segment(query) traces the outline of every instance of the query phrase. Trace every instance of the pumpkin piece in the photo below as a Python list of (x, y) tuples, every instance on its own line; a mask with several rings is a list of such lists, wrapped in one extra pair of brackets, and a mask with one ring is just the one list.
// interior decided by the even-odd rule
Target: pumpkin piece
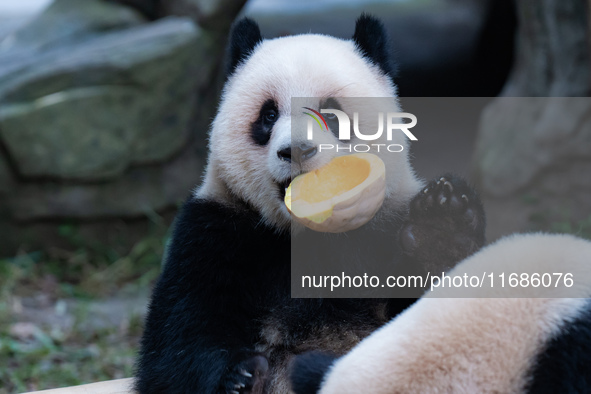
[(336, 157), (326, 165), (318, 169), (296, 177), (287, 188), (284, 201), (294, 220), (316, 231), (338, 233), (356, 229), (371, 220), (383, 203), (385, 192), (385, 166), (383, 162), (378, 156), (367, 153), (359, 153)]

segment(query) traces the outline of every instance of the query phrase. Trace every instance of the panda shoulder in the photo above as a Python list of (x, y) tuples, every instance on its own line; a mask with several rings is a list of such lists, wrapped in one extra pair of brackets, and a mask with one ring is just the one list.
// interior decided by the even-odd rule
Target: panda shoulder
[(256, 231), (260, 219), (250, 210), (215, 200), (199, 198), (191, 196), (183, 205), (176, 217), (166, 255), (166, 264), (181, 260), (186, 260), (193, 256), (198, 256), (203, 259), (213, 258), (226, 248), (227, 243), (232, 243), (239, 247), (243, 244), (243, 249), (247, 249), (250, 242), (261, 230)]

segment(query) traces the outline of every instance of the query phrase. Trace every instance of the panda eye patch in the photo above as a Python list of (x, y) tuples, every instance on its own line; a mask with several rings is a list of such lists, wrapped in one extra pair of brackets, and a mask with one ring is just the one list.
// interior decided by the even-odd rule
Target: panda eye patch
[(279, 117), (279, 112), (276, 104), (274, 100), (270, 99), (265, 101), (261, 107), (257, 120), (251, 124), (251, 134), (255, 143), (259, 145), (266, 145), (271, 137), (273, 127)]
[[(330, 113), (324, 113), (323, 115), (327, 123), (329, 128), (335, 136), (338, 136), (338, 131), (339, 123), (336, 114)], [(332, 97), (330, 97), (321, 102), (320, 109), (333, 109), (343, 111), (343, 110), (338, 100)]]

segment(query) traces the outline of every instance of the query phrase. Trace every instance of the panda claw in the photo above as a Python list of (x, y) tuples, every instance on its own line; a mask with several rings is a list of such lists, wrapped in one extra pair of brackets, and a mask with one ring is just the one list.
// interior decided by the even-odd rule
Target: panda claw
[(253, 375), (245, 370), (242, 370), (241, 369), (240, 374), (248, 378), (252, 378), (253, 376)]
[(439, 209), (450, 210), (460, 215), (473, 203), (472, 198), (468, 197), (468, 194), (462, 189), (468, 187), (461, 182), (457, 183), (452, 177), (444, 176), (435, 179), (425, 186), (421, 190), (417, 196), (413, 201), (411, 205), (411, 211), (425, 215), (429, 215), (430, 209)]
[(454, 247), (441, 252), (440, 260), (445, 261), (446, 267), (450, 267), (463, 258), (484, 244), (484, 211), (477, 195), (465, 180), (451, 175), (445, 175), (433, 179), (419, 190), (409, 205), (409, 216), (398, 235), (398, 239), (405, 254), (413, 257), (414, 260), (429, 262), (433, 260), (431, 253), (423, 253), (424, 250), (430, 251), (430, 243), (432, 239), (449, 239)]
[(230, 394), (240, 394), (238, 391), (234, 390), (233, 390), (228, 393)]
[(239, 390), (246, 387), (247, 386), (243, 383), (237, 383), (239, 384), (235, 384), (234, 388), (238, 390)]

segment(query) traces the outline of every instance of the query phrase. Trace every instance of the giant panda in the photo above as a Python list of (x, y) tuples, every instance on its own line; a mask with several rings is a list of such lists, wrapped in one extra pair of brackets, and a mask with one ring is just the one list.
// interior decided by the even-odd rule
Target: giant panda
[[(407, 310), (364, 340), (345, 356), (335, 361), (331, 355), (311, 352), (297, 357), (293, 363), (292, 378), (296, 394), (320, 393), (325, 394), (368, 393), (379, 394), (412, 393), (591, 393), (591, 278), (591, 242), (570, 235), (520, 234), (507, 237), (481, 250), (456, 266), (449, 274), (454, 275), (490, 273), (527, 273), (552, 274), (554, 279), (545, 287), (536, 282), (511, 288), (508, 281), (502, 286), (497, 276), (496, 285), (457, 290), (435, 288)], [(555, 274), (571, 274), (565, 282)]]
[[(317, 169), (332, 157), (310, 154), (315, 147), (292, 145), (290, 129), (291, 97), (323, 98), (312, 104), (318, 109), (329, 101), (346, 112), (345, 97), (396, 97), (385, 31), (380, 21), (368, 15), (363, 15), (357, 20), (352, 40), (345, 40), (323, 35), (308, 34), (263, 40), (258, 25), (248, 18), (235, 23), (230, 36), (228, 74), (217, 113), (210, 130), (208, 161), (203, 182), (188, 199), (178, 214), (162, 273), (153, 291), (138, 359), (135, 387), (139, 393), (290, 393), (288, 369), (293, 356), (311, 350), (322, 350), (341, 355), (412, 303), (414, 299), (376, 299), (290, 298), (290, 246), (294, 237), (305, 237), (313, 232), (304, 228), (293, 232), (291, 217), (283, 201), (286, 186), (295, 174)], [(484, 244), (484, 210), (476, 192), (461, 178), (447, 173), (427, 183), (416, 176), (409, 162), (407, 138), (401, 134), (393, 141), (406, 148), (401, 153), (381, 156), (389, 165), (384, 203), (374, 218), (356, 231), (358, 243), (346, 234), (323, 234), (352, 260), (367, 259), (367, 251), (388, 245), (382, 258), (394, 266), (405, 263), (419, 267), (426, 262), (449, 268)], [(334, 134), (327, 133), (324, 137), (340, 143)], [(322, 259), (310, 253), (311, 264)]]

